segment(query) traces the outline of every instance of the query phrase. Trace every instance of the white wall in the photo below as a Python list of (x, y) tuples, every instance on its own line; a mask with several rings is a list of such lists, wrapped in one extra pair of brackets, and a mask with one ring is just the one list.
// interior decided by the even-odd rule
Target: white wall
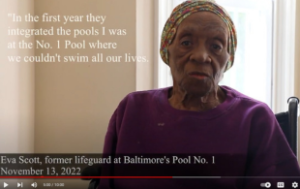
[[(295, 63), (294, 78), (295, 84), (294, 82), (295, 96), (298, 97), (300, 100), (300, 1), (298, 0), (296, 2), (296, 28), (295, 35), (296, 33), (295, 40)], [(299, 139), (298, 148), (298, 155), (300, 151), (300, 127), (299, 129), (300, 123), (299, 125), (300, 120), (298, 116), (298, 141)], [(300, 157), (298, 157), (298, 161), (300, 162)], [(299, 109), (298, 110), (299, 112)]]
[[(20, 1), (18, 0), (3, 0), (0, 7), (1, 17), (1, 28), (0, 32), (1, 40), (0, 53), (1, 51), (0, 60), (0, 136), (0, 153), (34, 153), (34, 64), (21, 62), (9, 62), (6, 55), (17, 55), (34, 54), (33, 50), (8, 49), (7, 46), (8, 42), (18, 40), (19, 38), (15, 36), (7, 37), (7, 31), (8, 27), (15, 28), (32, 28), (34, 24), (23, 22), (14, 22), (8, 17), (8, 13), (22, 14), (29, 13), (33, 13), (33, 0)], [(30, 39), (27, 41), (31, 41), (34, 39)]]
[(296, 28), (295, 35), (296, 33), (295, 40), (295, 65), (296, 67), (294, 75), (295, 75), (295, 94), (299, 99), (300, 97), (300, 1), (298, 0), (296, 2)]
[(155, 19), (155, 9), (154, 0), (149, 1), (143, 0), (136, 0), (136, 48), (136, 54), (140, 56), (145, 56), (148, 58), (148, 62), (137, 62), (136, 67), (136, 91), (153, 89), (154, 83), (154, 78), (156, 74), (154, 74), (154, 62), (155, 58), (158, 53), (155, 48), (154, 42), (157, 38), (155, 28), (154, 17)]

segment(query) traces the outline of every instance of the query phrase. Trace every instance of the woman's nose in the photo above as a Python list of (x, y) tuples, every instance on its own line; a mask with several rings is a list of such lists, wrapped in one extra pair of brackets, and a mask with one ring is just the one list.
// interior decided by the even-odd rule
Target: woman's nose
[(198, 45), (194, 48), (192, 50), (191, 57), (190, 55), (190, 60), (191, 60), (196, 63), (211, 63), (211, 60), (208, 49), (202, 44), (201, 46), (200, 44)]

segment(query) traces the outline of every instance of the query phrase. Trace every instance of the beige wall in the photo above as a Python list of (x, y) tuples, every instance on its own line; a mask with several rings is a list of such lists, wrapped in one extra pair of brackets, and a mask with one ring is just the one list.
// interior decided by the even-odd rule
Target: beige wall
[[(13, 36), (7, 37), (7, 31), (8, 27), (13, 28), (32, 28), (34, 24), (23, 22), (14, 22), (8, 17), (8, 13), (23, 14), (33, 12), (33, 0), (22, 1), (16, 0), (5, 0), (1, 2), (0, 10), (1, 14), (1, 31), (0, 29), (1, 42), (0, 53), (1, 51), (0, 62), (0, 138), (1, 139), (0, 146), (0, 153), (34, 153), (34, 64), (21, 62), (9, 62), (6, 55), (33, 55), (35, 51), (31, 50), (9, 49), (7, 47), (8, 42), (13, 41), (18, 41), (20, 38)], [(28, 39), (27, 42), (34, 40), (32, 39)]]
[[(35, 83), (36, 104), (35, 109), (36, 114), (35, 119), (35, 153), (98, 153), (102, 152), (104, 138), (110, 117), (120, 101), (126, 94), (135, 90), (135, 63), (37, 63), (35, 69), (36, 78)], [(101, 41), (114, 41), (118, 42), (118, 48), (115, 50), (105, 50), (107, 55), (118, 55), (126, 53), (135, 54), (135, 0), (75, 0), (51, 0), (37, 0), (35, 3), (35, 14), (40, 15), (45, 12), (49, 14), (72, 15), (85, 15), (91, 13), (94, 15), (99, 14), (108, 16), (105, 25), (106, 28), (119, 28), (127, 30), (127, 37), (114, 37), (104, 36), (84, 37), (76, 39), (65, 37), (50, 36), (46, 39), (55, 43), (59, 39), (62, 41), (66, 39), (77, 41), (95, 41), (98, 39)], [(46, 53), (60, 53), (61, 55), (78, 54), (95, 55), (102, 50), (56, 50), (54, 48), (51, 50), (36, 50), (35, 54)], [(87, 23), (78, 23), (65, 26), (63, 28), (88, 28), (93, 25)], [(35, 27), (49, 27), (54, 23), (39, 23)], [(98, 23), (93, 26), (100, 26)]]

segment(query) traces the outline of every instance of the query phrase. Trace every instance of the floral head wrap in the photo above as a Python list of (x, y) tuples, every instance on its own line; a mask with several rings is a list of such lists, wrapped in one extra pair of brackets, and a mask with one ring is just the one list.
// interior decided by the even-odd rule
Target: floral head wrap
[(170, 17), (167, 21), (164, 27), (161, 39), (161, 44), (160, 53), (163, 60), (166, 64), (169, 64), (168, 55), (168, 47), (172, 42), (175, 36), (178, 27), (185, 18), (194, 13), (204, 11), (208, 11), (213, 13), (220, 17), (224, 22), (227, 26), (229, 31), (229, 38), (228, 51), (231, 56), (226, 66), (225, 71), (232, 67), (234, 60), (234, 56), (237, 44), (237, 39), (235, 27), (229, 15), (225, 9), (219, 5), (213, 0), (196, 0), (192, 1), (190, 0), (184, 2), (176, 7), (172, 12)]

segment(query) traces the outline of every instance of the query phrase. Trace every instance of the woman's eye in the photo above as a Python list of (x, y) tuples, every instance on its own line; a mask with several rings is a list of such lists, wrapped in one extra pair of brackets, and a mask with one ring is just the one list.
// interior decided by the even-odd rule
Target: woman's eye
[(186, 46), (190, 46), (191, 44), (191, 42), (189, 41), (183, 41), (181, 44), (181, 45)]
[(213, 43), (212, 48), (215, 50), (220, 50), (222, 47), (220, 45), (214, 44)]

